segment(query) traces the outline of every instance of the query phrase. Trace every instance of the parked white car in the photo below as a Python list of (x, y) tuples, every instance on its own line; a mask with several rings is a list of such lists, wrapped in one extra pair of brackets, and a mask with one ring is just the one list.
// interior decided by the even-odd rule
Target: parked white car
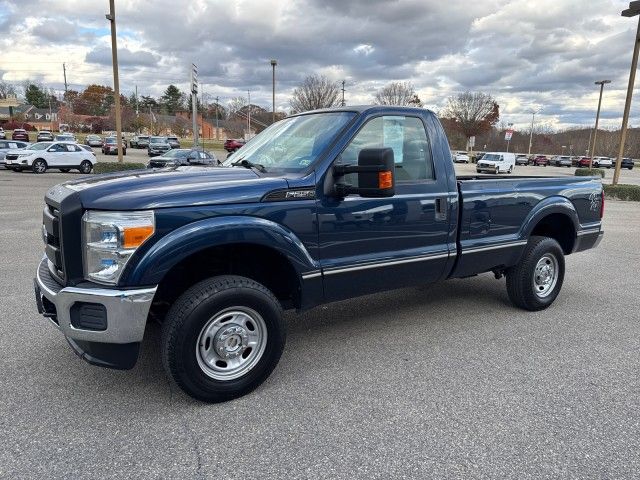
[(459, 152), (452, 152), (452, 157), (454, 162), (457, 163), (469, 163), (469, 157), (466, 152), (462, 152), (458, 151)]
[(63, 172), (67, 172), (72, 169), (76, 169), (83, 173), (87, 174), (91, 172), (96, 162), (95, 156), (75, 143), (71, 142), (40, 142), (29, 146), (27, 148), (6, 154), (5, 164), (6, 168), (19, 172), (25, 170), (30, 170), (36, 173), (44, 173), (50, 168), (56, 168)]
[(611, 158), (607, 157), (599, 156), (595, 156), (593, 159), (593, 166), (596, 167), (600, 168), (601, 167), (610, 168), (613, 166), (613, 162)]
[(478, 173), (486, 172), (497, 173), (512, 173), (515, 167), (515, 154), (506, 152), (487, 152), (476, 165), (476, 169)]

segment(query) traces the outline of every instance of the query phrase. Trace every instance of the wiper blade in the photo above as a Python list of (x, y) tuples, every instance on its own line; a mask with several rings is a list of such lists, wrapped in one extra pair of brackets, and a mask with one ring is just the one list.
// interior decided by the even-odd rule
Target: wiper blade
[(266, 173), (267, 169), (263, 166), (265, 165), (255, 163), (250, 161), (243, 158), (242, 158), (237, 161), (231, 164), (234, 166), (242, 166), (249, 169), (254, 168), (262, 173)]

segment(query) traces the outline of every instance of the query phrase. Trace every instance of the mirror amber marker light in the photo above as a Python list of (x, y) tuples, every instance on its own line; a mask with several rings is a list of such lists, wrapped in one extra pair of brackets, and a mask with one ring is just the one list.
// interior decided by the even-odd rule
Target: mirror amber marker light
[(379, 183), (378, 188), (381, 189), (388, 189), (393, 187), (393, 173), (390, 171), (380, 171), (378, 177)]

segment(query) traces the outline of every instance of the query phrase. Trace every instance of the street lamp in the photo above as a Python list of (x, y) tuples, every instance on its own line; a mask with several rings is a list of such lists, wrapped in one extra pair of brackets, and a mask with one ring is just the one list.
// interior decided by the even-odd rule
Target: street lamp
[(271, 58), (270, 63), (272, 67), (272, 123), (275, 123), (275, 68), (277, 64), (277, 60)]
[(530, 111), (532, 115), (531, 129), (530, 134), (529, 148), (528, 151), (528, 155), (531, 155), (532, 143), (532, 138), (534, 126), (534, 123), (535, 115), (541, 111), (541, 109), (535, 110), (533, 109)]
[(596, 142), (598, 126), (601, 105), (603, 90), (605, 84), (611, 83), (611, 80), (600, 80), (593, 83), (600, 86), (600, 90), (599, 99), (596, 118), (595, 127), (593, 138), (593, 143), (591, 147), (591, 152), (589, 164), (589, 167), (591, 170), (593, 161), (594, 153)]
[[(635, 38), (633, 54), (628, 86), (624, 110), (619, 151), (617, 156), (613, 182), (614, 185), (618, 183), (621, 167), (621, 160), (624, 153), (628, 121), (635, 79), (640, 43), (640, 18), (638, 24)], [(631, 1), (628, 8), (620, 14), (625, 17), (633, 17), (640, 14), (640, 1)]]
[(116, 135), (118, 162), (123, 163), (123, 152), (122, 137), (121, 116), (120, 95), (119, 84), (117, 50), (116, 33), (116, 25), (114, 0), (110, 0), (110, 13), (105, 15), (106, 19), (110, 21), (111, 27), (112, 59), (114, 82), (115, 112)]

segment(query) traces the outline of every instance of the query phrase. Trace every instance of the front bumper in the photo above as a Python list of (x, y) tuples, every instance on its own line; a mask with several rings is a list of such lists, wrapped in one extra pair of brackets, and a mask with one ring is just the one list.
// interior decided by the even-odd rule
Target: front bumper
[[(40, 262), (34, 281), (36, 300), (39, 313), (48, 318), (65, 336), (76, 353), (90, 363), (107, 367), (123, 369), (132, 368), (136, 361), (139, 345), (143, 338), (148, 315), (157, 287), (151, 287), (132, 290), (121, 290), (106, 288), (92, 284), (85, 288), (75, 287), (63, 287), (56, 282), (49, 273), (47, 257)], [(91, 319), (84, 322), (78, 313), (85, 304), (103, 311), (104, 323), (95, 328), (91, 327), (83, 328), (78, 324), (91, 324)]]

